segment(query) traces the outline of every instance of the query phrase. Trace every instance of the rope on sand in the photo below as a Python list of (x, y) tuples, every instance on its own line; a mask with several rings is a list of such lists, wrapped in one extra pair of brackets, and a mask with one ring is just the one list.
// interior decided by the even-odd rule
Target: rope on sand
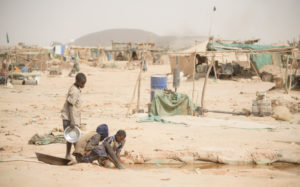
[(42, 162), (35, 160), (24, 159), (20, 158), (21, 159), (17, 158), (19, 159), (13, 158), (11, 159), (3, 159), (5, 160), (1, 159), (0, 158), (0, 163), (3, 162), (17, 162), (18, 161), (29, 162), (42, 163)]

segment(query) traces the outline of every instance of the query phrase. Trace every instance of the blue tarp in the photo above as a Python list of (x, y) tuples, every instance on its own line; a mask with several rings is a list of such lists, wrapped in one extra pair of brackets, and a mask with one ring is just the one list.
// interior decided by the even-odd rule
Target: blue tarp
[(63, 45), (61, 47), (61, 53), (63, 56), (64, 52), (64, 51), (66, 47), (67, 46)]

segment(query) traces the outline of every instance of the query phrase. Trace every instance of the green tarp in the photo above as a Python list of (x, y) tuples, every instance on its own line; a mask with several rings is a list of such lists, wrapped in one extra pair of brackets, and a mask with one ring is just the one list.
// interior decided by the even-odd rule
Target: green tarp
[[(210, 51), (226, 51), (236, 49), (253, 50), (272, 49), (278, 49), (286, 47), (290, 47), (288, 46), (283, 46), (285, 45), (280, 46), (264, 45), (250, 44), (236, 43), (226, 44), (215, 42), (209, 42), (207, 45), (207, 50)], [(282, 59), (281, 61), (282, 55), (280, 54), (274, 54), (272, 57), (272, 54), (264, 53), (262, 54), (251, 54), (250, 58), (256, 65), (258, 69), (260, 69), (264, 66), (273, 64), (278, 66), (282, 66)]]
[(272, 54), (251, 54), (250, 59), (251, 57), (251, 60), (255, 63), (257, 68), (260, 69), (264, 66), (267, 65), (271, 65), (272, 63)]
[(166, 90), (162, 91), (156, 91), (153, 98), (149, 116), (148, 119), (136, 121), (140, 123), (143, 122), (160, 122), (166, 124), (182, 124), (186, 125), (185, 123), (181, 123), (164, 120), (161, 116), (165, 116), (184, 115), (189, 115), (191, 114), (190, 110), (191, 102), (189, 97), (185, 94), (177, 93), (173, 92), (170, 90)]
[(164, 119), (159, 116), (155, 116), (150, 114), (150, 115), (147, 119), (141, 120), (136, 121), (139, 123), (146, 122), (159, 122), (165, 124), (180, 124), (187, 125), (186, 123), (182, 122), (177, 122), (169, 121)]
[(164, 116), (183, 115), (190, 115), (190, 110), (191, 102), (188, 96), (184, 94), (178, 93), (173, 92), (169, 90), (164, 90), (166, 91), (159, 91), (155, 92), (152, 102), (150, 113), (151, 115), (158, 116)]
[(233, 48), (248, 49), (255, 50), (268, 49), (272, 49), (279, 48), (290, 47), (288, 46), (278, 46), (266, 45), (248, 44), (239, 43), (225, 44), (220, 43), (216, 42), (209, 42), (207, 45), (207, 50), (210, 51), (217, 51), (232, 50)]

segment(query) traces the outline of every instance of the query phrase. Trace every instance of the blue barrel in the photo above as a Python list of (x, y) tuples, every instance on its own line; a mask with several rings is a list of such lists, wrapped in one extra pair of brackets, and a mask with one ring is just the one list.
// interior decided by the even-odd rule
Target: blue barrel
[(28, 68), (25, 66), (24, 65), (21, 69), (22, 72), (25, 73), (23, 72), (28, 72)]
[(167, 77), (165, 75), (159, 74), (155, 74), (151, 76), (151, 102), (154, 96), (155, 91), (159, 90), (163, 90), (163, 89), (167, 88)]
[(111, 61), (112, 59), (112, 54), (108, 54), (107, 57), (108, 57), (108, 61)]

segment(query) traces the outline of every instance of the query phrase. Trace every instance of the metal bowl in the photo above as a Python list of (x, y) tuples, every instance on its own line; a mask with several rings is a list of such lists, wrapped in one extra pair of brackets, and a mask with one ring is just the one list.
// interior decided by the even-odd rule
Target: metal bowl
[(80, 129), (76, 126), (74, 128), (68, 127), (66, 128), (64, 132), (64, 136), (67, 142), (72, 143), (76, 143), (79, 139), (81, 135), (81, 133)]

